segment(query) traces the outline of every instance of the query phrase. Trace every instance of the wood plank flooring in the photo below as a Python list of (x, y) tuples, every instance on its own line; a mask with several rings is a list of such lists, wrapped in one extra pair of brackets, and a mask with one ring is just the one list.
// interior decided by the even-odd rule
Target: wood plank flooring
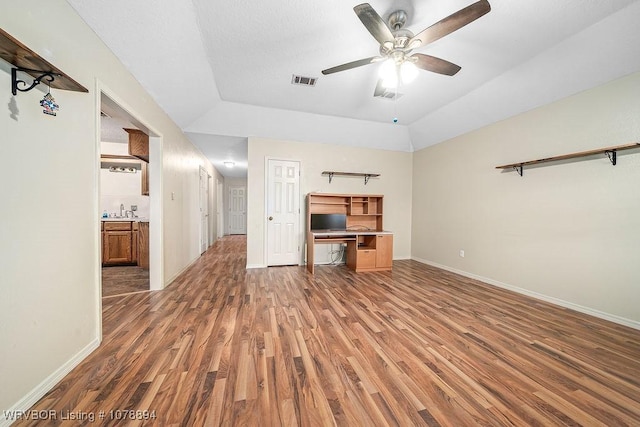
[[(120, 425), (117, 410), (150, 410), (155, 418), (135, 421), (129, 425), (190, 426), (333, 426), (509, 426), (583, 425), (640, 426), (640, 332), (493, 287), (412, 261), (395, 261), (393, 272), (356, 274), (340, 266), (318, 266), (314, 277), (301, 266), (246, 270), (245, 241), (243, 235), (223, 238), (165, 290), (104, 299), (104, 343), (31, 409), (94, 414), (99, 425)], [(39, 424), (22, 420), (18, 426)]]
[(110, 266), (102, 268), (102, 297), (111, 297), (136, 292), (149, 291), (150, 287), (149, 275), (149, 271), (137, 266)]

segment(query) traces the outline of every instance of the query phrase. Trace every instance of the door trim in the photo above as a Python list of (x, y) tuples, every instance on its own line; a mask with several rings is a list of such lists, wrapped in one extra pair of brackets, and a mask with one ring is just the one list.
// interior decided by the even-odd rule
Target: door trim
[(95, 198), (93, 202), (97, 252), (95, 275), (98, 286), (96, 298), (98, 320), (97, 325), (97, 335), (102, 340), (102, 277), (101, 272), (102, 264), (100, 205), (100, 175), (101, 125), (100, 114), (103, 94), (121, 109), (147, 129), (149, 133), (150, 162), (155, 166), (149, 170), (150, 192), (150, 228), (149, 232), (150, 280), (150, 290), (161, 290), (165, 288), (164, 278), (164, 247), (163, 218), (163, 135), (152, 126), (126, 102), (103, 82), (96, 78), (95, 83), (95, 106), (96, 110), (95, 157), (95, 165), (96, 171), (94, 185)]
[(219, 239), (223, 237), (225, 232), (224, 228), (224, 184), (216, 177), (216, 203), (217, 201), (216, 210), (216, 236), (215, 240)]
[[(200, 215), (199, 222), (200, 233), (199, 246), (198, 250), (202, 256), (209, 248), (210, 235), (209, 237), (210, 227), (210, 215), (209, 211), (210, 201), (209, 199), (210, 195), (209, 181), (211, 177), (208, 172), (203, 166), (199, 166), (198, 190), (199, 194), (198, 198)], [(204, 228), (203, 225), (203, 205), (206, 212), (206, 218)], [(203, 176), (204, 178), (204, 201), (203, 198)]]
[(290, 159), (279, 157), (275, 157), (265, 156), (264, 169), (264, 181), (263, 220), (263, 252), (262, 267), (268, 267), (268, 227), (266, 223), (266, 215), (268, 211), (269, 168), (269, 160), (296, 162), (299, 164), (299, 172), (300, 172), (298, 194), (300, 210), (299, 215), (300, 217), (298, 235), (299, 235), (298, 244), (300, 248), (299, 253), (298, 265), (305, 265), (303, 260), (305, 251), (304, 246), (304, 221), (302, 220), (304, 212), (304, 200), (302, 200), (303, 188), (303, 162), (298, 159)]

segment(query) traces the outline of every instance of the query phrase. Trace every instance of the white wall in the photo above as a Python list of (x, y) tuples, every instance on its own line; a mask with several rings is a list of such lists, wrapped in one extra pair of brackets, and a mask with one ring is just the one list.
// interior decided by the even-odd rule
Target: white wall
[[(112, 172), (106, 167), (100, 168), (100, 201), (99, 212), (110, 214), (115, 213), (119, 215), (120, 211), (120, 204), (124, 205), (125, 210), (131, 210), (132, 205), (137, 206), (136, 215), (141, 218), (149, 218), (150, 208), (150, 203), (149, 196), (142, 195), (142, 176), (140, 168), (136, 168), (136, 173), (128, 173)], [(128, 144), (101, 141), (101, 154), (118, 155), (128, 156)]]
[[(624, 323), (640, 324), (640, 190), (640, 150), (619, 153), (616, 167), (604, 156), (525, 169), (523, 178), (515, 172), (501, 172), (494, 168), (499, 165), (640, 141), (640, 73), (624, 78), (414, 153), (412, 256), (416, 259), (436, 264), (501, 285), (516, 287), (522, 291)], [(465, 258), (458, 256), (461, 249), (465, 250)]]
[(52, 93), (60, 107), (57, 117), (43, 115), (38, 104), (43, 95), (42, 90), (35, 90), (12, 97), (10, 91), (10, 66), (0, 60), (0, 83), (5, 107), (0, 115), (0, 157), (6, 160), (0, 171), (0, 179), (3, 183), (3, 207), (0, 211), (0, 343), (0, 409), (26, 409), (62, 376), (99, 343), (100, 298), (99, 293), (99, 206), (98, 193), (99, 155), (97, 129), (100, 95), (96, 90), (98, 81), (124, 101), (138, 119), (152, 126), (162, 136), (164, 248), (164, 277), (167, 282), (198, 257), (198, 168), (202, 164), (214, 178), (220, 176), (199, 152), (64, 0), (40, 1), (0, 2), (0, 27), (89, 89), (89, 94), (52, 89)]
[[(410, 258), (411, 238), (411, 195), (412, 157), (411, 153), (313, 143), (303, 143), (250, 137), (248, 148), (248, 195), (247, 263), (249, 267), (260, 267), (266, 265), (264, 246), (266, 216), (265, 211), (265, 158), (301, 161), (301, 225), (300, 235), (302, 248), (306, 214), (306, 194), (310, 192), (370, 194), (384, 194), (384, 228), (394, 233), (394, 259)], [(381, 173), (380, 177), (371, 179), (366, 186), (363, 178), (335, 177), (330, 185), (327, 177), (321, 175), (324, 170)]]

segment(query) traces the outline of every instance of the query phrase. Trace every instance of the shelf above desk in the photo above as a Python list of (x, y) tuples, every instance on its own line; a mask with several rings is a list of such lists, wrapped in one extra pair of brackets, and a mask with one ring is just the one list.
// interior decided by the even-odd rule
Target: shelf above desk
[(364, 184), (366, 185), (371, 177), (379, 177), (381, 174), (373, 173), (363, 173), (347, 172), (327, 171), (323, 171), (321, 175), (329, 177), (329, 183), (331, 183), (334, 176), (338, 176), (359, 177), (364, 177)]

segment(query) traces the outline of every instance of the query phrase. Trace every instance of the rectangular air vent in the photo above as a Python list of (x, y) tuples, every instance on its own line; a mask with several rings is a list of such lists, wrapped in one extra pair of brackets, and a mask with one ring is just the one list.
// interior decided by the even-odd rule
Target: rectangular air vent
[(391, 89), (385, 88), (382, 84), (381, 80), (379, 80), (376, 86), (374, 93), (374, 97), (379, 97), (385, 99), (394, 100), (400, 98), (404, 94), (397, 92), (397, 89)]
[(292, 79), (291, 83), (295, 85), (314, 86), (315, 86), (317, 79), (316, 77), (308, 77), (297, 75), (292, 75)]
[(378, 97), (386, 99), (392, 100), (400, 98), (404, 94), (393, 91), (385, 91), (379, 94), (374, 94), (374, 97)]

